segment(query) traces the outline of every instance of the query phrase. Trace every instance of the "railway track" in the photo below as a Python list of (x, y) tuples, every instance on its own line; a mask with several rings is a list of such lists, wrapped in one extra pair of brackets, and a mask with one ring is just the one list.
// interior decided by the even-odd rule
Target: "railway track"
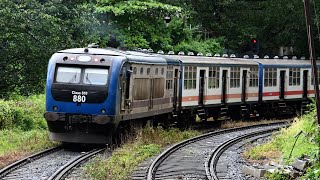
[(63, 179), (66, 175), (72, 171), (72, 169), (96, 154), (103, 152), (106, 148), (90, 149), (92, 150), (79, 151), (71, 150), (62, 146), (57, 147), (49, 149), (36, 154), (30, 156), (17, 162), (10, 165), (0, 170), (0, 179), (3, 180), (19, 179), (23, 180), (28, 179), (48, 179), (52, 180)]
[(276, 123), (270, 123), (237, 128), (215, 131), (184, 141), (173, 146), (162, 153), (154, 160), (148, 169), (146, 179), (150, 180), (155, 179), (214, 179), (215, 175), (219, 179), (216, 168), (220, 156), (225, 150), (233, 144), (240, 141), (244, 138), (253, 138), (257, 136), (257, 133), (263, 135), (279, 129), (288, 125), (288, 123), (282, 122), (278, 122)]

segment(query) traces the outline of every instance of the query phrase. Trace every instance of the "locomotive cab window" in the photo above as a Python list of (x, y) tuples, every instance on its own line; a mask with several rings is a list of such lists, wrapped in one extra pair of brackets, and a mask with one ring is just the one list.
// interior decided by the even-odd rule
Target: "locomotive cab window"
[(66, 83), (75, 84), (80, 83), (81, 72), (81, 68), (73, 67), (58, 67), (56, 73), (56, 77), (55, 81), (59, 83)]
[(105, 85), (107, 84), (108, 76), (108, 71), (110, 71), (106, 68), (94, 68), (74, 67), (70, 67), (58, 66), (56, 70), (55, 81), (57, 83), (76, 84), (97, 85)]
[(84, 84), (101, 85), (105, 85), (107, 84), (108, 74), (108, 70), (106, 69), (88, 68), (87, 67), (84, 71), (84, 81), (83, 79)]

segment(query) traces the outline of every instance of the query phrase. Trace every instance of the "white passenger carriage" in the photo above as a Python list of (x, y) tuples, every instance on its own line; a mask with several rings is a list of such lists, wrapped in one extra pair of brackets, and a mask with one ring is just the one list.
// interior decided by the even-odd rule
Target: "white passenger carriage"
[[(237, 112), (240, 117), (242, 113), (248, 113), (247, 106), (253, 103), (257, 103), (258, 101), (259, 90), (258, 83), (259, 76), (258, 71), (258, 63), (250, 60), (244, 60), (233, 58), (188, 56), (174, 56), (175, 59), (181, 60), (184, 66), (183, 68), (182, 83), (182, 109), (188, 109), (192, 108), (197, 109), (198, 114), (206, 113), (216, 118), (220, 116), (223, 112), (231, 108), (233, 112)], [(247, 112), (241, 112), (241, 109), (245, 111)]]
[(261, 109), (270, 108), (274, 109), (274, 112), (281, 112), (290, 111), (290, 108), (299, 110), (300, 109), (304, 110), (304, 104), (308, 103), (310, 97), (314, 97), (314, 91), (313, 80), (312, 75), (311, 64), (310, 60), (278, 59), (255, 59), (254, 61), (259, 62), (260, 85), (259, 98), (261, 105)]

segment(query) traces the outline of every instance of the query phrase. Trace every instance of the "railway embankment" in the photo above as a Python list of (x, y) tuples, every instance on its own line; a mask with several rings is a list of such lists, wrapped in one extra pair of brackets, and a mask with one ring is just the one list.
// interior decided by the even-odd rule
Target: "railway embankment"
[[(290, 127), (282, 129), (280, 132), (274, 134), (267, 142), (261, 143), (253, 143), (248, 145), (243, 153), (243, 156), (251, 166), (260, 167), (265, 168), (266, 172), (265, 176), (269, 179), (277, 179), (282, 178), (287, 179), (291, 176), (304, 176), (305, 179), (320, 179), (320, 164), (319, 149), (320, 139), (316, 119), (316, 115), (315, 111), (311, 111), (310, 113), (294, 119), (294, 121)], [(311, 163), (309, 169), (305, 164)]]
[(31, 154), (56, 145), (58, 145), (50, 141), (49, 141), (47, 133), (47, 126), (43, 117), (43, 113), (45, 112), (45, 95), (34, 95), (29, 97), (22, 97), (20, 96), (12, 98), (9, 100), (0, 100), (0, 169), (9, 164)]

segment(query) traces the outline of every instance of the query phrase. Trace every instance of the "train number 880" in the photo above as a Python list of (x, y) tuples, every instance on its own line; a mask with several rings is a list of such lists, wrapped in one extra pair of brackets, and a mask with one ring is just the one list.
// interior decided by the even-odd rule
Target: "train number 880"
[(73, 102), (78, 102), (82, 103), (86, 102), (86, 96), (80, 95), (73, 95)]

